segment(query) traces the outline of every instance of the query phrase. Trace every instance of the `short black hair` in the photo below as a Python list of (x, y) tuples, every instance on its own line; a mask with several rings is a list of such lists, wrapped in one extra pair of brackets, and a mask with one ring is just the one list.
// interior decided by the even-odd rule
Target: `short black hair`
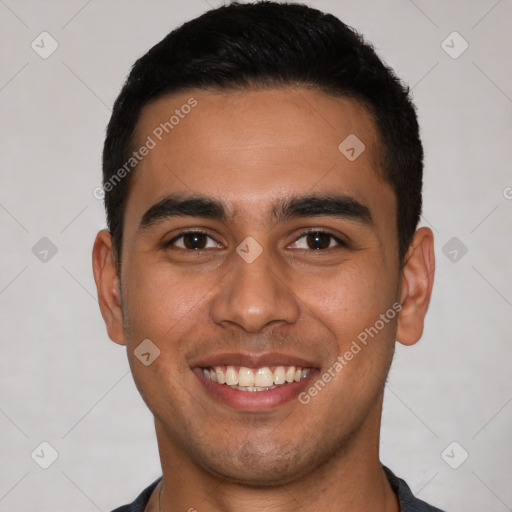
[(108, 227), (112, 235), (118, 266), (121, 261), (124, 211), (133, 173), (119, 172), (131, 157), (137, 125), (142, 110), (148, 103), (165, 95), (195, 89), (210, 89), (230, 90), (269, 87), (298, 86), (316, 89), (332, 95), (353, 99), (362, 103), (373, 116), (380, 141), (379, 167), (383, 177), (392, 187), (396, 196), (396, 211), (399, 257), (401, 262), (411, 242), (421, 214), (422, 197), (423, 152), (415, 109), (410, 97), (409, 88), (379, 58), (371, 45), (357, 32), (334, 16), (301, 4), (281, 4), (270, 0), (251, 4), (232, 3), (209, 11), (175, 29), (136, 61), (115, 103), (107, 129), (103, 153), (103, 185)]

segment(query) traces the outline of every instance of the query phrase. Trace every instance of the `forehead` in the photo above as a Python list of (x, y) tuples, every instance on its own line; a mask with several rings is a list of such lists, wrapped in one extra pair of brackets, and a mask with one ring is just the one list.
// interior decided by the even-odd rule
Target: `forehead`
[(364, 107), (354, 100), (330, 96), (317, 90), (290, 88), (221, 92), (194, 90), (159, 98), (144, 108), (137, 127), (134, 148), (151, 147), (134, 172), (125, 214), (125, 227), (137, 222), (147, 209), (167, 194), (176, 193), (205, 195), (221, 199), (234, 217), (238, 216), (247, 221), (259, 219), (279, 198), (308, 193), (342, 193), (356, 198), (373, 209), (394, 211), (394, 195), (388, 184), (383, 181), (378, 168), (379, 142), (373, 118)]

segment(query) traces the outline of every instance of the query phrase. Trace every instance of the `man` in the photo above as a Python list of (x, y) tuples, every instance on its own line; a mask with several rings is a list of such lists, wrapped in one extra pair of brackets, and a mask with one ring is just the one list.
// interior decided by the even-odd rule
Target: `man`
[(252, 5), (234, 4), (208, 12), (178, 28), (137, 61), (114, 106), (104, 146), (104, 191), (109, 230), (98, 233), (93, 250), (93, 265), (101, 309), (111, 340), (126, 346), (131, 369), (139, 391), (154, 416), (163, 475), (130, 504), (117, 511), (287, 511), (291, 510), (354, 511), (439, 511), (414, 497), (407, 485), (379, 462), (379, 435), (384, 385), (397, 341), (410, 346), (420, 339), (432, 289), (434, 265), (432, 232), (426, 228), (416, 229), (421, 209), (422, 151), (415, 112), (404, 86), (357, 33), (332, 16), (304, 6), (263, 2)]

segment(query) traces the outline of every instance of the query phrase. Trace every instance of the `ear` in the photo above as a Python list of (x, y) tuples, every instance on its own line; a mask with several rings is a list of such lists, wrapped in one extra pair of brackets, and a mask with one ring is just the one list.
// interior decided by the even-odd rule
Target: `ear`
[(93, 271), (96, 284), (100, 309), (105, 322), (108, 334), (111, 340), (121, 345), (125, 344), (122, 319), (121, 294), (119, 274), (118, 274), (112, 238), (110, 234), (107, 230), (101, 230), (97, 235), (94, 243), (92, 255)]
[(412, 345), (420, 339), (423, 332), (424, 320), (430, 301), (434, 278), (435, 262), (433, 233), (429, 228), (423, 227), (416, 231), (415, 235), (404, 261), (400, 294), (400, 302), (403, 306), (398, 318), (397, 341), (405, 345)]

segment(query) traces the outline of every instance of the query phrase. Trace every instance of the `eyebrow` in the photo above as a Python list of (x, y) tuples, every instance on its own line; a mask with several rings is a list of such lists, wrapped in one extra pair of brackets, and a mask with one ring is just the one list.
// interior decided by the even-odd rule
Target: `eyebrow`
[[(357, 221), (365, 225), (372, 225), (374, 222), (369, 208), (350, 196), (339, 194), (332, 194), (328, 195), (308, 195), (289, 198), (275, 204), (271, 211), (271, 216), (274, 222), (278, 223), (295, 218), (321, 216), (329, 216)], [(229, 214), (223, 203), (217, 199), (203, 196), (192, 196), (170, 195), (164, 198), (149, 208), (142, 217), (139, 226), (139, 230), (146, 230), (162, 221), (177, 217), (200, 217), (227, 222), (234, 216)]]
[(228, 215), (222, 202), (208, 197), (196, 196), (185, 197), (177, 195), (169, 195), (152, 206), (146, 211), (142, 217), (139, 225), (139, 229), (147, 229), (162, 221), (176, 217), (190, 216), (193, 217), (200, 217), (223, 221), (228, 221)]
[(278, 223), (293, 218), (300, 217), (329, 216), (356, 221), (366, 225), (372, 225), (374, 222), (369, 208), (350, 196), (339, 194), (333, 194), (329, 195), (311, 195), (295, 197), (286, 200), (276, 205), (273, 210), (273, 216)]

